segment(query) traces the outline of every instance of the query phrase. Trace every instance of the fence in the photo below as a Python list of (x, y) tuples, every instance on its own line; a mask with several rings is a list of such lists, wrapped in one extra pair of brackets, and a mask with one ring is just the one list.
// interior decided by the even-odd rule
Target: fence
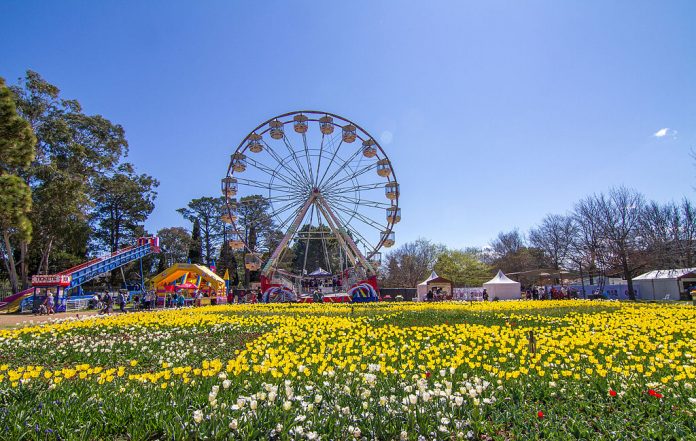
[(476, 288), (453, 288), (453, 300), (474, 301), (483, 301), (483, 288), (478, 287)]
[(417, 288), (380, 288), (380, 295), (383, 297), (387, 295), (391, 296), (392, 299), (394, 299), (399, 295), (403, 296), (405, 301), (411, 301), (415, 299), (417, 295)]
[(8, 280), (0, 280), (0, 301), (4, 300), (7, 297), (14, 294), (10, 283)]
[[(91, 296), (76, 296), (67, 299), (65, 303), (65, 312), (84, 310), (90, 308), (90, 304)], [(21, 301), (20, 306), (20, 313), (32, 313), (36, 304), (36, 308), (43, 303), (46, 297), (44, 296), (31, 296)], [(55, 306), (58, 310), (58, 305)]]

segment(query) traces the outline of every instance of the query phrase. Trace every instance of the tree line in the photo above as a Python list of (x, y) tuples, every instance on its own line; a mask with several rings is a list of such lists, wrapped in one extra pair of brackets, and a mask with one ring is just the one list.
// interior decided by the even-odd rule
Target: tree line
[(117, 250), (145, 233), (143, 224), (154, 208), (158, 181), (149, 175), (137, 173), (134, 165), (126, 161), (128, 145), (123, 127), (100, 115), (87, 115), (77, 100), (63, 97), (58, 87), (48, 82), (35, 72), (28, 70), (16, 85), (9, 86), (0, 78), (0, 178), (2, 182), (0, 226), (2, 233), (0, 256), (3, 262), (0, 277), (8, 280), (13, 291), (28, 287), (31, 274), (53, 273), (84, 261), (88, 254)]
[(478, 286), (498, 269), (511, 273), (540, 269), (567, 270), (580, 277), (589, 277), (590, 281), (601, 276), (619, 276), (626, 280), (630, 299), (634, 299), (633, 277), (641, 273), (656, 269), (690, 268), (696, 265), (696, 206), (688, 199), (663, 203), (648, 200), (640, 193), (625, 187), (614, 187), (606, 192), (590, 195), (575, 203), (571, 211), (564, 214), (549, 214), (525, 234), (516, 229), (498, 234), (487, 247), (451, 250), (423, 239), (403, 245), (387, 255), (382, 277), (385, 286), (413, 287), (425, 278), (433, 268), (442, 276), (451, 279), (459, 286)]

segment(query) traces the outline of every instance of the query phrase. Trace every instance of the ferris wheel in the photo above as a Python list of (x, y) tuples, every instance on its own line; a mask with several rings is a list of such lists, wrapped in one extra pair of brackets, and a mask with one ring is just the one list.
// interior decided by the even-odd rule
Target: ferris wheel
[[(227, 208), (222, 220), (231, 227), (232, 237), (229, 244), (232, 249), (245, 252), (245, 267), (252, 271), (261, 270), (261, 275), (270, 278), (277, 273), (288, 270), (279, 268), (285, 254), (291, 246), (308, 248), (312, 240), (323, 244), (319, 248), (328, 252), (326, 241), (331, 241), (340, 252), (341, 268), (359, 268), (366, 276), (375, 275), (381, 259), (380, 250), (395, 244), (394, 226), (402, 219), (399, 204), (399, 187), (391, 161), (375, 138), (355, 123), (335, 114), (316, 111), (296, 111), (273, 117), (254, 128), (240, 143), (231, 157), (227, 172), (221, 184)], [(259, 240), (256, 233), (249, 235), (247, 204), (263, 200), (267, 222), (276, 233), (275, 239)], [(299, 277), (315, 268), (303, 268), (292, 275)], [(337, 272), (340, 268), (328, 268), (329, 272)]]

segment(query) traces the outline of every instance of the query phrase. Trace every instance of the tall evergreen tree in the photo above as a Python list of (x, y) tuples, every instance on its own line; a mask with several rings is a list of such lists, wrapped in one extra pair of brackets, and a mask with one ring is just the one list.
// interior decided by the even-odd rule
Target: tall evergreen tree
[(216, 256), (216, 250), (223, 235), (223, 223), (221, 219), (222, 208), (225, 202), (223, 198), (204, 197), (191, 200), (185, 208), (181, 208), (177, 210), (183, 217), (193, 223), (198, 220), (199, 226), (200, 241), (202, 245), (202, 259), (204, 264), (209, 265)]
[[(32, 204), (30, 187), (20, 175), (27, 169), (34, 158), (36, 140), (30, 125), (18, 115), (11, 91), (6, 87), (4, 79), (0, 78), (0, 189), (0, 229), (2, 233), (2, 257), (14, 292), (18, 291), (19, 283), (16, 265), (14, 257), (16, 244), (20, 243), (28, 244), (31, 239), (32, 228), (29, 216)], [(24, 260), (20, 265), (25, 266)]]
[(191, 236), (191, 240), (189, 245), (188, 256), (188, 260), (192, 263), (201, 263), (201, 232), (199, 220), (194, 218), (193, 222), (193, 226)]

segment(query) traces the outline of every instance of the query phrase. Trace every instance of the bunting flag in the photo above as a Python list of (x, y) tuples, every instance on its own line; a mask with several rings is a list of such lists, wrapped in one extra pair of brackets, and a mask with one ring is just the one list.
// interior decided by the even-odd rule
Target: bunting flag
[(230, 281), (229, 276), (229, 271), (230, 270), (226, 269), (223, 278), (223, 280), (225, 280), (226, 289), (230, 290), (229, 289), (229, 285)]

